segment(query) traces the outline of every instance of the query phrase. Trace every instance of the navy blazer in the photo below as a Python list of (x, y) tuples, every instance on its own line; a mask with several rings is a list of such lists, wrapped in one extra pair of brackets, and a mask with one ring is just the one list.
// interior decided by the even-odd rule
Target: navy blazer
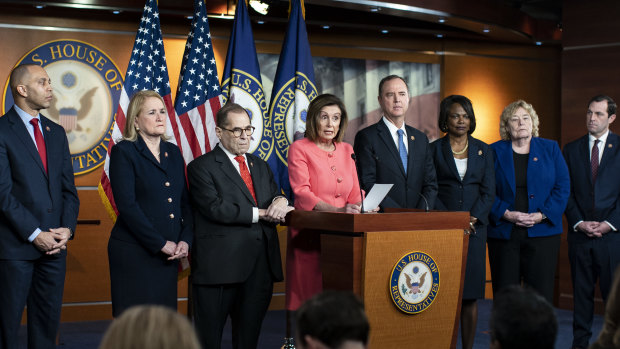
[(254, 268), (254, 262), (264, 247), (263, 239), (267, 240), (267, 253), (273, 279), (280, 282), (283, 278), (279, 242), (275, 224), (261, 220), (252, 224), (253, 207), (264, 209), (268, 208), (276, 196), (282, 196), (275, 182), (273, 174), (267, 163), (255, 155), (246, 154), (248, 167), (251, 175), (256, 196), (259, 203), (255, 203), (249, 190), (231, 161), (222, 149), (220, 144), (211, 151), (195, 159), (188, 165), (187, 172), (195, 219), (195, 235), (192, 259), (192, 275), (194, 284), (215, 285), (245, 282)]
[[(527, 175), (528, 205), (528, 213), (541, 212), (547, 216), (547, 220), (528, 229), (528, 237), (537, 237), (561, 234), (563, 229), (562, 222), (562, 215), (565, 209), (570, 191), (570, 181), (567, 167), (557, 142), (537, 137), (531, 138)], [(509, 239), (514, 224), (502, 218), (506, 210), (514, 210), (515, 195), (516, 191), (514, 161), (511, 141), (502, 140), (492, 144), (491, 146), (495, 153), (496, 197), (490, 213), (490, 224), (488, 230), (488, 237), (492, 238)]]
[(109, 238), (140, 245), (153, 254), (158, 253), (168, 240), (174, 242), (185, 241), (191, 246), (193, 234), (193, 221), (186, 181), (184, 160), (177, 146), (168, 142), (160, 142), (160, 163), (153, 155), (142, 138), (139, 135), (135, 142), (124, 140), (113, 146), (110, 157), (110, 182), (116, 206), (119, 214)]
[(463, 180), (459, 176), (448, 138), (450, 137), (446, 136), (431, 143), (438, 184), (438, 194), (434, 209), (440, 210), (459, 211), (469, 211), (471, 216), (477, 217), (480, 224), (487, 225), (489, 212), (494, 201), (495, 195), (495, 179), (493, 150), (487, 144), (468, 135), (467, 169)]
[(24, 124), (13, 107), (0, 120), (0, 212), (0, 259), (35, 260), (43, 254), (27, 239), (38, 228), (45, 232), (51, 228), (67, 227), (75, 231), (79, 207), (79, 201), (74, 183), (72, 162), (65, 130), (60, 126), (41, 115), (40, 120), (43, 131), (47, 154), (48, 173), (46, 174), (37, 149)]
[(426, 208), (426, 204), (421, 195), (425, 197), (428, 202), (428, 208), (433, 208), (437, 194), (437, 182), (433, 160), (427, 136), (422, 132), (406, 124), (408, 147), (408, 168), (406, 174), (395, 143), (384, 121), (380, 119), (377, 123), (359, 131), (356, 135), (354, 145), (354, 151), (357, 156), (359, 176), (362, 188), (368, 193), (375, 183), (395, 184), (381, 204), (381, 208), (391, 207), (396, 208)]
[[(593, 186), (591, 177), (589, 140), (587, 135), (567, 144), (564, 148), (564, 154), (572, 181), (570, 195), (566, 209), (566, 213), (569, 229), (568, 239), (571, 239), (572, 235), (582, 236), (585, 240), (589, 238), (583, 233), (575, 234), (572, 228), (579, 221), (607, 221), (620, 230), (620, 137), (616, 134), (609, 132), (600, 163), (596, 181)], [(595, 207), (591, 206), (596, 198)]]

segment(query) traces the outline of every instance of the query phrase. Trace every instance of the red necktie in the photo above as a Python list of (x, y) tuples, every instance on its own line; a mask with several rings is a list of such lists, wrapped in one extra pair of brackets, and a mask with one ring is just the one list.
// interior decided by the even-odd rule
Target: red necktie
[(597, 139), (595, 141), (591, 151), (591, 167), (592, 183), (594, 183), (597, 177), (599, 165), (599, 152), (598, 143), (601, 141)]
[(47, 157), (45, 144), (43, 136), (40, 129), (38, 125), (39, 120), (36, 118), (30, 119), (30, 124), (32, 124), (34, 128), (34, 136), (36, 145), (46, 173), (48, 172), (47, 161)]
[(240, 155), (241, 156), (236, 156), (234, 159), (239, 163), (240, 173), (242, 178), (249, 190), (256, 203), (257, 203), (256, 197), (253, 185), (252, 179), (250, 175), (249, 171), (245, 162), (245, 157)]

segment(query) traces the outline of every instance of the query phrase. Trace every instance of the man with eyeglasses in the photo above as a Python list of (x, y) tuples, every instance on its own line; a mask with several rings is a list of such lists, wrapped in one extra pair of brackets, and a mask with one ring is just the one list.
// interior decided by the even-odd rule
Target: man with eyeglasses
[(281, 196), (268, 164), (256, 156), (247, 153), (254, 128), (245, 109), (234, 103), (227, 103), (217, 114), (216, 134), (220, 142), (212, 151), (197, 158), (188, 165), (188, 178), (194, 213), (195, 233), (192, 254), (192, 267), (195, 323), (203, 348), (220, 348), (223, 329), (228, 315), (232, 320), (233, 348), (256, 348), (262, 322), (268, 308), (273, 292), (273, 282), (283, 280), (279, 243), (276, 226), (292, 208), (285, 197)]

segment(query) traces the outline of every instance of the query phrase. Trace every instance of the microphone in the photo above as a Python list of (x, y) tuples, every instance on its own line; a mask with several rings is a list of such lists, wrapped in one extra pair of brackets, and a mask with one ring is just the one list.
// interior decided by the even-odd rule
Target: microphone
[(364, 205), (363, 200), (364, 202), (364, 197), (362, 191), (362, 186), (360, 181), (360, 177), (359, 170), (357, 163), (357, 159), (355, 153), (351, 153), (351, 158), (353, 159), (358, 177), (357, 177), (360, 190), (361, 204), (361, 213), (364, 213)]
[(429, 212), (430, 210), (428, 202), (424, 195), (421, 193), (419, 193), (419, 196), (422, 197), (425, 203), (425, 212)]

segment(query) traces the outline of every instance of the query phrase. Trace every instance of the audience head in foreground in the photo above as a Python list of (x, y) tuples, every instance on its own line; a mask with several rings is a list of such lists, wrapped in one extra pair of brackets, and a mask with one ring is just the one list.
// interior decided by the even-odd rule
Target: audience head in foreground
[(497, 294), (494, 298), (490, 321), (491, 342), (490, 349), (511, 349), (515, 348), (542, 349), (553, 349), (557, 335), (558, 325), (554, 310), (550, 304), (540, 295), (531, 289), (513, 285), (505, 288)]
[(326, 291), (315, 296), (304, 303), (298, 310), (296, 316), (296, 343), (298, 349), (354, 349), (367, 348), (369, 335), (369, 323), (365, 313), (363, 305), (359, 299), (350, 292)]
[(129, 349), (138, 348), (161, 349), (201, 349), (200, 345), (193, 328), (189, 321), (182, 315), (166, 307), (151, 305), (147, 306), (135, 306), (128, 309), (114, 320), (106, 332), (98, 349)]

